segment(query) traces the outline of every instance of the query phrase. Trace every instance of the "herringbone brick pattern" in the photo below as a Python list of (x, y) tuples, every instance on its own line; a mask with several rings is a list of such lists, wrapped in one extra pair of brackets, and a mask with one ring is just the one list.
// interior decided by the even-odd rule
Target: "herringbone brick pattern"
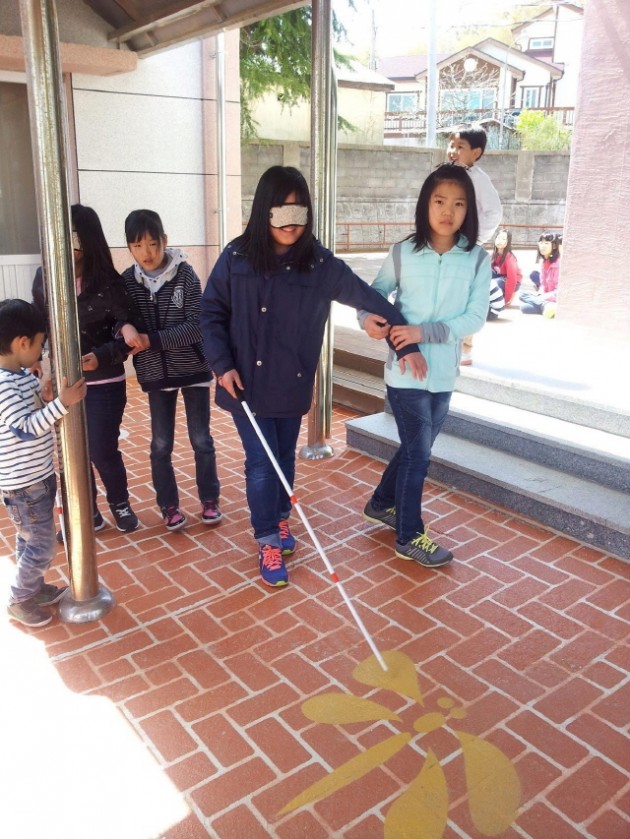
[[(221, 478), (223, 522), (215, 529), (201, 525), (185, 425), (179, 416), (175, 461), (188, 528), (167, 534), (155, 507), (148, 460), (149, 420), (145, 399), (132, 379), (122, 445), (141, 529), (128, 537), (109, 527), (97, 535), (99, 575), (119, 605), (100, 622), (70, 626), (57, 622), (33, 632), (0, 619), (4, 711), (0, 773), (4, 815), (0, 814), (0, 835), (12, 837), (215, 839), (384, 839), (385, 820), (431, 758), (440, 765), (448, 792), (448, 819), (441, 832), (419, 817), (401, 837), (459, 839), (498, 835), (512, 839), (628, 839), (630, 810), (628, 635), (630, 631), (628, 564), (443, 486), (429, 484), (427, 509), (432, 531), (457, 557), (451, 566), (434, 572), (393, 557), (393, 532), (364, 522), (360, 513), (383, 465), (344, 447), (346, 411), (334, 411), (332, 459), (299, 462), (295, 492), (379, 650), (403, 653), (413, 662), (422, 699), (357, 680), (355, 668), (371, 654), (296, 515), (291, 522), (300, 547), (289, 561), (290, 585), (286, 590), (269, 590), (260, 583), (244, 494), (241, 448), (229, 417), (215, 409), (212, 421)], [(500, 755), (515, 771), (521, 788), (517, 808), (507, 824), (489, 774), (463, 766), (462, 742), (474, 744), (487, 759)], [(381, 719), (314, 721), (304, 714), (303, 703), (328, 692), (370, 700), (389, 713)], [(316, 800), (280, 814), (295, 796), (394, 735), (404, 746), (330, 788)], [(0, 583), (9, 578), (13, 535), (2, 511)], [(66, 579), (65, 556), (61, 548), (49, 580)], [(475, 796), (485, 796), (486, 821), (473, 813)]]

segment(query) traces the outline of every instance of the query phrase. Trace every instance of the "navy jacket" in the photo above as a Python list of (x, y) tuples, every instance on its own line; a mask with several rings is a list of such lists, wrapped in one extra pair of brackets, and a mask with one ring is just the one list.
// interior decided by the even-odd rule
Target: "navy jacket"
[[(253, 412), (262, 417), (292, 417), (304, 415), (311, 407), (313, 386), (331, 301), (335, 301), (380, 315), (391, 324), (406, 324), (405, 320), (398, 310), (356, 275), (348, 266), (317, 242), (314, 261), (309, 271), (300, 270), (287, 261), (281, 262), (276, 270), (264, 276), (256, 273), (248, 260), (231, 243), (222, 252), (208, 280), (201, 302), (201, 324), (205, 354), (215, 375), (219, 376), (232, 369), (237, 369), (244, 386), (246, 401)], [(216, 386), (216, 404), (230, 412), (242, 412), (240, 405), (224, 388)], [(406, 348), (400, 355), (406, 355), (410, 350)]]

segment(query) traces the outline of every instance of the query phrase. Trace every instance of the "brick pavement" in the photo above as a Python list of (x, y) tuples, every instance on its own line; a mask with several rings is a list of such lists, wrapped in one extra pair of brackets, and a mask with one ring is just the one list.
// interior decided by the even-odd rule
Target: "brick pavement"
[[(223, 522), (214, 530), (199, 523), (188, 445), (177, 445), (174, 459), (189, 526), (182, 532), (166, 533), (155, 508), (148, 461), (149, 425), (145, 399), (132, 379), (122, 447), (142, 529), (127, 537), (110, 527), (98, 534), (99, 574), (118, 601), (117, 609), (97, 623), (26, 630), (0, 617), (0, 670), (3, 682), (0, 835), (15, 838), (205, 839), (325, 839), (462, 839), (492, 836), (527, 839), (628, 839), (630, 808), (628, 634), (630, 630), (629, 565), (502, 510), (430, 483), (427, 507), (433, 531), (457, 556), (452, 566), (434, 572), (394, 558), (391, 531), (364, 522), (359, 513), (383, 465), (344, 447), (346, 411), (334, 411), (333, 458), (319, 463), (299, 460), (296, 490), (313, 527), (381, 651), (397, 658), (386, 681), (362, 662), (371, 655), (296, 516), (293, 528), (301, 543), (289, 566), (291, 583), (286, 590), (268, 590), (260, 583), (245, 503), (241, 448), (229, 418), (216, 409), (212, 422), (222, 483)], [(9, 576), (12, 532), (1, 511), (0, 584)], [(285, 809), (319, 781), (326, 787), (317, 800)], [(65, 580), (65, 558), (61, 547), (49, 580)], [(308, 700), (326, 694), (317, 712)], [(178, 439), (187, 439), (179, 417)]]

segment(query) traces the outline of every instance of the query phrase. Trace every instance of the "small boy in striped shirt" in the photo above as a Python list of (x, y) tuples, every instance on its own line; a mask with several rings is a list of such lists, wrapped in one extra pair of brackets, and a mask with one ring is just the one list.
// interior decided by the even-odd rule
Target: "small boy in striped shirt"
[(0, 301), (0, 489), (5, 507), (16, 528), (16, 572), (14, 582), (10, 587), (8, 609), (9, 617), (27, 626), (36, 627), (48, 624), (52, 619), (50, 611), (45, 608), (58, 602), (68, 588), (44, 583), (44, 575), (55, 555), (56, 543), (53, 513), (56, 489), (56, 479), (53, 463), (53, 427), (68, 411), (69, 407), (85, 397), (87, 388), (83, 377), (70, 387), (65, 378), (59, 396), (53, 400), (50, 380), (42, 387), (38, 378), (27, 370), (40, 360), (46, 325), (41, 315), (31, 303), (18, 299)]

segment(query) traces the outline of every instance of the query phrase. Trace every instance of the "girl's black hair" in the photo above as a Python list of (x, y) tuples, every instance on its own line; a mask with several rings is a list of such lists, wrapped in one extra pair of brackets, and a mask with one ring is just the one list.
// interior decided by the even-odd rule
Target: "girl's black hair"
[(559, 245), (562, 241), (562, 234), (557, 234), (550, 231), (545, 231), (540, 236), (538, 242), (547, 241), (552, 244), (552, 251), (549, 257), (546, 258), (541, 255), (539, 249), (537, 254), (536, 261), (537, 263), (541, 258), (544, 261), (551, 263), (555, 262), (560, 256)]
[(138, 242), (147, 234), (153, 239), (157, 241), (162, 241), (166, 236), (161, 219), (158, 213), (154, 211), (146, 209), (140, 209), (131, 212), (127, 217), (125, 221), (125, 234), (127, 245)]
[(270, 231), (270, 211), (272, 207), (281, 206), (290, 194), (295, 193), (298, 204), (308, 207), (308, 218), (302, 236), (291, 248), (291, 262), (302, 270), (310, 270), (314, 255), (313, 216), (312, 205), (308, 186), (304, 177), (297, 168), (277, 165), (265, 171), (258, 182), (253, 201), (249, 220), (243, 234), (233, 241), (233, 245), (245, 255), (257, 273), (264, 273), (275, 269), (278, 264), (278, 257), (274, 250), (274, 243)]
[(512, 252), (512, 236), (511, 232), (505, 228), (499, 228), (495, 235), (495, 241), (499, 234), (504, 233), (507, 235), (507, 242), (503, 251), (500, 255), (495, 244), (494, 248), (492, 262), (494, 262), (496, 257), (499, 257), (496, 264), (503, 265), (508, 254)]
[(425, 180), (421, 188), (415, 211), (415, 233), (407, 238), (415, 244), (414, 250), (417, 251), (431, 244), (432, 236), (432, 231), (429, 225), (429, 203), (432, 195), (439, 183), (446, 182), (452, 182), (460, 184), (464, 188), (467, 204), (467, 211), (462, 225), (458, 233), (463, 234), (469, 240), (465, 250), (470, 251), (476, 245), (479, 226), (474, 186), (465, 168), (452, 163), (446, 163), (438, 166)]
[(83, 291), (90, 292), (98, 291), (103, 284), (119, 276), (114, 266), (110, 250), (108, 245), (97, 213), (90, 207), (78, 203), (71, 206), (71, 215), (72, 227), (79, 237), (83, 256), (81, 284)]
[(11, 344), (15, 338), (27, 337), (31, 342), (37, 334), (46, 332), (46, 320), (33, 304), (21, 299), (8, 299), (0, 302), (0, 355), (8, 355), (11, 351)]

